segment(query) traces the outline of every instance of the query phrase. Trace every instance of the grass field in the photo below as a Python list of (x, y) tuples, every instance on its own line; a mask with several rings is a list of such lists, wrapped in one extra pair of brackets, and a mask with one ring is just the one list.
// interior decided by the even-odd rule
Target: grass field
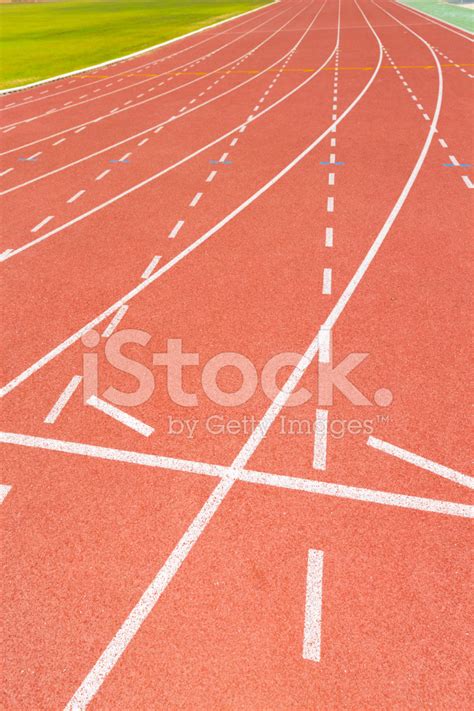
[(409, 6), (422, 11), (456, 26), (462, 29), (465, 29), (474, 32), (474, 10), (462, 6), (462, 4), (451, 3), (444, 0), (402, 0), (400, 1)]
[(1, 52), (0, 57), (0, 88), (10, 88), (102, 62), (155, 44), (265, 4), (269, 0), (71, 0), (67, 2), (48, 2), (0, 5)]

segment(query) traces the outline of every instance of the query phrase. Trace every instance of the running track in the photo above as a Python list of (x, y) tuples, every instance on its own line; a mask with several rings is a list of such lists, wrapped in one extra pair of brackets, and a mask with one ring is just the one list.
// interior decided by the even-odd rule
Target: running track
[[(3, 519), (3, 709), (78, 709), (470, 709), (471, 605), (469, 593), (472, 478), (469, 473), (468, 386), (469, 239), (472, 213), (472, 38), (466, 33), (420, 15), (389, 0), (285, 0), (125, 62), (1, 97), (1, 139), (3, 346), (1, 511)], [(123, 347), (123, 354), (149, 367), (155, 378), (155, 391), (137, 406), (129, 394), (118, 406), (112, 389), (134, 394), (138, 370), (125, 372), (106, 361), (106, 344), (125, 331), (143, 335)], [(238, 366), (221, 368), (218, 403), (200, 383), (204, 365), (220, 353), (235, 353), (235, 365), (250, 362), (259, 383), (241, 404), (224, 396), (242, 388)], [(168, 396), (164, 367), (152, 364), (152, 354), (165, 352), (167, 339), (182, 339), (183, 351), (199, 353), (200, 365), (184, 369), (182, 401)], [(352, 353), (360, 364), (348, 375), (357, 392), (317, 392), (332, 356), (333, 368)], [(265, 393), (259, 379), (272, 357), (292, 352)], [(295, 404), (292, 393), (310, 393)], [(97, 362), (97, 383), (89, 375)]]

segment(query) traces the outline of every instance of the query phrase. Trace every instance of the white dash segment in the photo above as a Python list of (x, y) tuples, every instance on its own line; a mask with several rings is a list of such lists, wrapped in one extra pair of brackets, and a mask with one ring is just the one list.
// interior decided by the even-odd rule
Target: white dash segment
[(334, 197), (328, 197), (327, 202), (327, 212), (331, 212), (330, 213), (334, 212)]
[(474, 188), (474, 184), (467, 175), (463, 175), (462, 178), (463, 181), (469, 190)]
[(124, 316), (129, 308), (127, 304), (125, 304), (120, 307), (116, 313), (113, 318), (104, 330), (101, 337), (108, 338), (113, 333)]
[(325, 231), (325, 246), (328, 247), (333, 247), (333, 238), (334, 232), (332, 227), (327, 227)]
[(77, 193), (67, 200), (67, 203), (72, 203), (74, 202), (86, 192), (85, 190), (81, 190), (77, 192)]
[(332, 268), (324, 268), (323, 273), (323, 280), (322, 293), (325, 295), (330, 295), (332, 292)]
[(329, 185), (334, 186), (335, 182), (335, 173), (329, 173), (328, 178), (328, 183)]
[(178, 233), (184, 224), (184, 220), (179, 220), (168, 235), (168, 238), (175, 238)]
[(318, 339), (319, 345), (319, 363), (330, 363), (331, 359), (331, 330), (327, 328), (323, 327), (320, 330)]
[(456, 166), (459, 166), (459, 162), (458, 161), (454, 155), (449, 155), (449, 158), (452, 164)]
[(443, 148), (448, 148), (448, 146), (445, 140), (441, 138), (438, 139), (440, 144)]
[(11, 485), (0, 484), (0, 504), (2, 504), (11, 489)]
[(93, 395), (87, 400), (86, 404), (91, 406), (140, 434), (148, 438), (154, 431), (154, 428), (114, 406), (106, 402), (94, 395)]
[(52, 220), (54, 216), (48, 216), (45, 218), (32, 229), (31, 232), (34, 233), (38, 231), (51, 220)]
[(0, 173), (0, 177), (2, 177), (7, 174), (14, 170), (14, 169), (15, 168), (11, 167), (5, 170)]
[(211, 172), (206, 179), (206, 182), (212, 182), (212, 181), (217, 173), (217, 171), (213, 170), (215, 171), (211, 171)]
[(326, 470), (327, 450), (328, 413), (327, 409), (316, 409), (316, 416), (314, 438), (313, 463), (313, 468), (317, 470)]
[(70, 381), (53, 406), (45, 418), (43, 423), (50, 424), (54, 424), (64, 408), (82, 381), (82, 375), (75, 375)]
[(189, 206), (191, 207), (195, 207), (201, 198), (203, 194), (202, 192), (198, 192), (193, 198), (190, 203)]
[(155, 256), (154, 256), (150, 263), (144, 271), (141, 277), (143, 279), (148, 279), (154, 271), (157, 265), (161, 259), (161, 255), (157, 255)]
[(309, 549), (308, 554), (307, 574), (306, 583), (306, 596), (304, 630), (303, 647), (302, 657), (308, 661), (319, 662), (321, 657), (321, 636), (322, 614), (323, 556), (323, 551), (313, 549)]
[(98, 181), (105, 177), (110, 171), (110, 169), (106, 169), (95, 178), (96, 181)]

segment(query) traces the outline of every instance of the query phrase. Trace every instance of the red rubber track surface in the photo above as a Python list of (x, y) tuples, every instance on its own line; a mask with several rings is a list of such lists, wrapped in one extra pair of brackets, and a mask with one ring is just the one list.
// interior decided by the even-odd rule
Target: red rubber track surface
[[(286, 0), (114, 66), (1, 97), (2, 281), (2, 485), (9, 487), (0, 506), (3, 524), (2, 709), (78, 709), (471, 709), (472, 603), (470, 593), (472, 514), (468, 421), (470, 271), (472, 226), (472, 42), (468, 33), (443, 27), (389, 0)], [(281, 395), (265, 393), (260, 384), (243, 404), (214, 403), (200, 381), (205, 363), (220, 353), (242, 353), (260, 375), (271, 358), (285, 352), (299, 355), (278, 374), (280, 389), (329, 317), (334, 366), (351, 354), (368, 354), (348, 376), (367, 401), (358, 405), (336, 388), (332, 404), (320, 402), (321, 342), (299, 369), (293, 389), (311, 393), (304, 404), (279, 406)], [(133, 393), (138, 379), (107, 362), (103, 333), (122, 304), (128, 307), (115, 332), (146, 333), (146, 345), (127, 343), (123, 353), (152, 369), (156, 388), (143, 403), (115, 406), (155, 429), (148, 438), (84, 402), (91, 392), (80, 385), (52, 424), (44, 421), (62, 393), (93, 353), (98, 363), (97, 396), (109, 402), (111, 388)], [(199, 366), (184, 368), (183, 389), (198, 396), (192, 407), (177, 403), (168, 395), (164, 367), (152, 364), (152, 354), (166, 351), (167, 339), (181, 339), (185, 351), (199, 354)], [(324, 555), (318, 659), (304, 659), (308, 550)], [(458, 481), (369, 445), (369, 435), (464, 475)], [(329, 419), (324, 467), (315, 468), (315, 418), (322, 409)], [(236, 368), (225, 367), (217, 380), (223, 392), (237, 392), (243, 379)], [(55, 451), (66, 443), (97, 446), (115, 452), (108, 461), (94, 451)], [(245, 480), (245, 471), (278, 475), (257, 484)], [(100, 344), (86, 346), (80, 336), (94, 326)], [(158, 466), (144, 466), (144, 453), (171, 458)], [(164, 272), (146, 279), (146, 269), (156, 255)], [(351, 487), (336, 494), (323, 487), (329, 482)], [(117, 451), (140, 454), (132, 461), (120, 461)], [(140, 620), (129, 639), (125, 630), (136, 614)], [(155, 579), (163, 588), (141, 597)], [(387, 406), (380, 389), (394, 396)]]

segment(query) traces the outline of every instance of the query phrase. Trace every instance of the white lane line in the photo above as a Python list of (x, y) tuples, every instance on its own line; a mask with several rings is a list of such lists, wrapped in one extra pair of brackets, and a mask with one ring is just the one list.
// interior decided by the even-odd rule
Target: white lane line
[(78, 128), (73, 132), (76, 134), (77, 134), (85, 130), (86, 128), (86, 126), (82, 126)]
[(103, 400), (94, 395), (93, 395), (87, 400), (86, 404), (91, 406), (140, 434), (148, 438), (154, 431), (154, 428)]
[(67, 200), (67, 203), (72, 203), (74, 202), (86, 192), (85, 190), (81, 190), (77, 192), (77, 193)]
[(370, 436), (367, 441), (368, 445), (376, 449), (421, 468), (474, 490), (474, 477), (467, 475), (423, 457), (377, 438)]
[(206, 179), (206, 182), (211, 182), (214, 178), (217, 173), (217, 171), (213, 170), (215, 171), (211, 171), (211, 172)]
[(336, 160), (336, 156), (335, 153), (331, 153), (330, 155), (330, 159), (329, 160), (330, 164), (335, 164)]
[(143, 139), (136, 145), (140, 146), (144, 145), (147, 141), (148, 143), (149, 138), (145, 138)]
[(325, 295), (330, 295), (332, 292), (332, 268), (324, 268), (323, 273), (323, 278), (322, 293)]
[(104, 177), (109, 173), (110, 173), (110, 169), (106, 169), (95, 178), (96, 182), (97, 181), (101, 180)]
[(471, 189), (474, 188), (474, 184), (467, 175), (462, 175), (464, 176), (461, 176), (463, 181), (467, 187), (467, 188)]
[(7, 133), (13, 130), (15, 130), (16, 126), (10, 126), (10, 127), (2, 131), (2, 133), (6, 134)]
[(65, 139), (64, 137), (60, 139), (52, 144), (54, 146), (56, 146), (64, 142), (65, 140), (66, 142), (66, 137)]
[(161, 259), (161, 255), (156, 255), (158, 256), (154, 256), (150, 263), (144, 271), (141, 277), (143, 279), (148, 279), (154, 271), (157, 265)]
[(54, 217), (55, 216), (48, 216), (45, 218), (32, 229), (31, 230), (32, 233), (34, 233), (38, 231)]
[(334, 197), (328, 197), (327, 200), (327, 212), (331, 213), (334, 212)]
[(331, 139), (330, 143), (331, 147), (335, 147), (336, 145), (336, 138), (331, 138)]
[(42, 151), (38, 151), (37, 153), (33, 154), (25, 159), (28, 160), (26, 161), (30, 161), (33, 160), (38, 157), (42, 154)]
[(325, 231), (325, 246), (328, 247), (333, 247), (333, 238), (334, 232), (332, 227), (327, 227)]
[(449, 158), (451, 162), (454, 166), (459, 166), (459, 162), (458, 161), (454, 155), (449, 155)]
[(2, 504), (11, 489), (11, 485), (0, 484), (0, 504)]
[(448, 146), (445, 140), (441, 138), (438, 139), (440, 144), (443, 148), (448, 148)]
[(123, 162), (127, 160), (132, 153), (130, 152), (128, 152), (121, 157), (118, 162)]
[(417, 103), (417, 108), (422, 111), (424, 110), (423, 104), (422, 106), (420, 103)]
[(335, 173), (329, 173), (328, 176), (328, 184), (332, 186), (334, 186), (335, 182)]
[(14, 170), (14, 169), (15, 168), (11, 167), (5, 170), (0, 173), (0, 177), (2, 177), (7, 174)]
[(411, 510), (474, 519), (474, 506), (466, 504), (345, 485), (336, 483), (247, 469), (242, 466), (225, 466), (134, 451), (117, 449), (82, 443), (39, 437), (17, 433), (0, 432), (0, 443), (9, 444), (96, 458), (116, 462), (124, 462), (147, 467), (206, 476), (243, 481), (248, 483), (345, 499), (408, 509)]
[(108, 338), (113, 333), (122, 319), (125, 315), (128, 309), (128, 305), (122, 305), (113, 318), (104, 330), (101, 337)]
[(429, 115), (425, 113), (423, 113), (423, 117), (426, 121), (430, 121), (431, 120)]
[(313, 461), (313, 468), (317, 470), (326, 470), (327, 450), (328, 413), (327, 410), (317, 408), (316, 412), (316, 416), (314, 438)]
[(178, 233), (184, 224), (184, 220), (179, 220), (168, 235), (168, 238), (175, 238)]
[(223, 163), (227, 158), (229, 154), (230, 153), (226, 152), (225, 153), (224, 152), (219, 160), (220, 163)]
[(64, 408), (82, 381), (82, 375), (74, 375), (71, 380), (59, 397), (45, 418), (43, 423), (50, 424), (54, 424)]
[(237, 144), (238, 141), (238, 137), (234, 137), (230, 143), (230, 146), (233, 147)]
[(302, 657), (306, 660), (316, 662), (320, 662), (321, 652), (321, 637), (322, 603), (323, 565), (323, 551), (313, 549), (309, 549), (308, 554), (307, 574), (306, 583), (306, 596), (303, 647)]
[(202, 192), (198, 192), (193, 198), (189, 205), (189, 207), (195, 207), (201, 198), (203, 194)]
[(5, 261), (11, 253), (13, 251), (12, 248), (9, 248), (0, 253), (0, 262)]
[(331, 357), (331, 331), (326, 328), (321, 328), (319, 334), (319, 357), (318, 359), (320, 363), (330, 363)]

